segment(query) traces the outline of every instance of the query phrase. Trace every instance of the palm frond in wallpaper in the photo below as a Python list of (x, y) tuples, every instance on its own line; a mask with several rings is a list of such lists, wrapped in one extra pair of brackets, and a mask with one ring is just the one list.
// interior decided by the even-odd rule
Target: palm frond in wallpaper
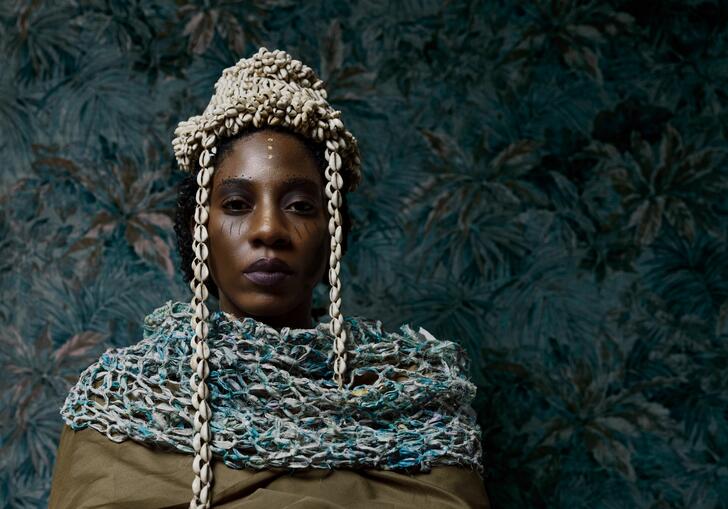
[(410, 321), (465, 346), (472, 358), (471, 373), (479, 388), (476, 405), (483, 431), (488, 493), (495, 508), (728, 508), (728, 240), (728, 4), (720, 0), (532, 0), (513, 2), (477, 0), (337, 1), (68, 0), (16, 0), (0, 6), (2, 65), (0, 76), (0, 290), (0, 507), (44, 507), (61, 426), (58, 408), (69, 385), (102, 349), (139, 341), (143, 316), (168, 299), (188, 300), (171, 229), (177, 180), (170, 144), (175, 123), (203, 109), (221, 70), (262, 46), (283, 49), (313, 66), (326, 81), (330, 99), (362, 144), (364, 183), (350, 198), (354, 225), (343, 273), (345, 312), (380, 318), (388, 328)]

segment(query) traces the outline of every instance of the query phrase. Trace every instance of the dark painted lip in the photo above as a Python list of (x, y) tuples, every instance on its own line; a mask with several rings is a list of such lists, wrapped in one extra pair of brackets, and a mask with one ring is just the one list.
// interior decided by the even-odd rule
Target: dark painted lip
[(245, 272), (243, 275), (251, 281), (256, 284), (264, 286), (274, 286), (279, 284), (291, 276), (291, 274), (282, 272), (255, 271), (253, 272)]
[(262, 257), (257, 260), (244, 269), (243, 273), (262, 272), (267, 272), (271, 273), (280, 272), (288, 274), (293, 272), (290, 266), (282, 260), (278, 258), (270, 258)]

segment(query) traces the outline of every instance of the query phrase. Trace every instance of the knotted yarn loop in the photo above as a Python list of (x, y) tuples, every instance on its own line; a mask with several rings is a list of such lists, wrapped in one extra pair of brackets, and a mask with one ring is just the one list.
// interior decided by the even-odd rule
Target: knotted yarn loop
[[(204, 506), (204, 487), (212, 484), (211, 460), (214, 456), (232, 468), (369, 468), (426, 472), (436, 465), (458, 465), (482, 472), (481, 431), (471, 405), (477, 389), (468, 378), (469, 360), (460, 344), (435, 338), (424, 328), (415, 329), (404, 323), (398, 332), (385, 332), (379, 320), (347, 316), (340, 327), (346, 334), (347, 349), (338, 362), (330, 348), (335, 339), (325, 321), (310, 329), (275, 329), (251, 318), (239, 320), (221, 311), (210, 312), (207, 345), (214, 354), (206, 364), (211, 368), (204, 381), (187, 361), (196, 349), (191, 319), (197, 311), (188, 303), (169, 301), (144, 318), (144, 339), (125, 348), (110, 348), (85, 370), (69, 393), (61, 411), (64, 421), (75, 430), (92, 427), (117, 443), (129, 439), (194, 455), (196, 504)], [(350, 375), (341, 390), (333, 378), (337, 365), (341, 371), (345, 362)], [(361, 378), (372, 379), (370, 383), (356, 382)]]

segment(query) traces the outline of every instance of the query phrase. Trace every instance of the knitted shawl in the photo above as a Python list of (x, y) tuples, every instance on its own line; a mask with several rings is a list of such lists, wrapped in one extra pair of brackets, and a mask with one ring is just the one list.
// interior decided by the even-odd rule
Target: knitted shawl
[[(323, 321), (310, 329), (275, 329), (250, 317), (240, 319), (221, 311), (213, 311), (209, 320), (210, 373), (208, 379), (211, 407), (212, 453), (231, 468), (373, 468), (428, 472), (433, 465), (458, 465), (474, 469), (482, 476), (480, 429), (471, 406), (476, 388), (467, 377), (469, 361), (462, 347), (455, 342), (436, 339), (427, 330), (401, 325), (399, 333), (385, 333), (379, 320), (347, 316), (349, 369), (352, 379), (340, 390), (332, 379), (331, 345), (334, 338)], [(60, 412), (65, 422), (75, 430), (91, 427), (103, 433), (112, 441), (121, 442), (128, 439), (193, 455), (190, 378), (190, 304), (170, 301), (145, 317), (143, 339), (128, 347), (107, 349), (96, 362), (86, 368), (70, 391)]]

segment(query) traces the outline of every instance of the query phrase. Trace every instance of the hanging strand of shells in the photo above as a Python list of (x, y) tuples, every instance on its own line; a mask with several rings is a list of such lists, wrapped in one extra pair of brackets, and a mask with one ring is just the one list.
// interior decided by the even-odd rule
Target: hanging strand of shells
[(213, 172), (213, 161), (218, 140), (237, 135), (242, 130), (252, 127), (283, 126), (316, 142), (325, 143), (327, 208), (329, 215), (330, 251), (328, 276), (330, 285), (329, 326), (333, 338), (333, 378), (339, 390), (343, 389), (347, 357), (346, 350), (347, 334), (342, 309), (341, 293), (342, 225), (341, 209), (344, 193), (355, 190), (361, 179), (360, 169), (361, 165), (357, 140), (345, 127), (340, 118), (341, 112), (328, 105), (324, 84), (310, 68), (281, 50), (270, 51), (263, 47), (250, 58), (240, 60), (235, 66), (225, 69), (215, 86), (215, 92), (202, 115), (194, 116), (178, 125), (172, 144), (180, 170), (188, 172), (198, 171), (193, 248), (195, 258), (192, 264), (194, 276), (190, 284), (193, 293), (191, 325), (194, 333), (191, 343), (192, 355), (190, 361), (193, 373), (190, 379), (194, 420), (193, 498), (190, 503), (190, 509), (209, 508), (211, 503), (212, 475), (210, 441), (211, 410), (208, 401), (209, 390), (206, 381), (210, 371), (208, 360), (210, 355), (207, 343), (209, 313), (206, 303), (208, 292), (205, 281), (209, 274), (206, 224), (209, 216), (208, 191)]
[(192, 404), (195, 410), (193, 422), (193, 446), (195, 453), (193, 468), (195, 475), (192, 486), (193, 498), (190, 504), (191, 509), (209, 508), (211, 501), (212, 474), (210, 445), (211, 435), (210, 425), (211, 411), (208, 402), (209, 389), (206, 382), (209, 372), (208, 358), (210, 354), (207, 339), (209, 329), (207, 320), (209, 313), (206, 303), (208, 292), (205, 281), (209, 275), (207, 260), (209, 254), (207, 245), (208, 233), (206, 225), (209, 216), (208, 191), (213, 170), (211, 164), (214, 151), (215, 135), (208, 135), (203, 142), (204, 148), (199, 157), (200, 170), (197, 175), (198, 188), (196, 194), (195, 224), (192, 248), (195, 255), (192, 265), (194, 277), (190, 283), (193, 294), (191, 305), (193, 312), (191, 318), (191, 326), (194, 333), (190, 343), (192, 354), (190, 360), (192, 374), (189, 381), (192, 393)]

